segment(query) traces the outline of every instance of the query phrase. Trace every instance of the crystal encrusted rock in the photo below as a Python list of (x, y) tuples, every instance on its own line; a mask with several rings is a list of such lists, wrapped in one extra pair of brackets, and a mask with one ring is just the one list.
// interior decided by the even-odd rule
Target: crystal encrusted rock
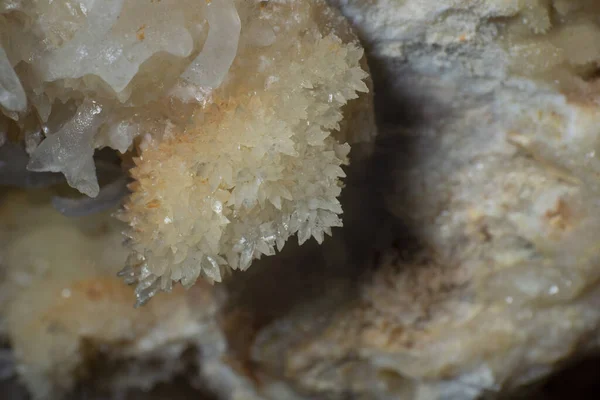
[[(200, 277), (219, 282), (227, 269), (247, 269), (254, 259), (280, 251), (289, 237), (297, 234), (300, 244), (313, 237), (320, 243), (333, 227), (341, 226), (339, 195), (350, 148), (348, 142), (367, 141), (374, 131), (342, 122), (345, 107), (358, 120), (369, 119), (370, 108), (357, 103), (359, 94), (368, 92), (366, 67), (361, 47), (345, 21), (321, 0), (251, 1), (244, 0), (178, 1), (109, 0), (105, 1), (15, 2), (0, 8), (0, 26), (4, 32), (0, 62), (3, 67), (0, 98), (4, 117), (27, 145), (30, 171), (62, 173), (72, 187), (100, 202), (116, 199), (114, 194), (103, 196), (93, 150), (108, 146), (120, 152), (134, 182), (119, 218), (131, 226), (126, 234), (133, 254), (122, 273), (127, 283), (137, 283), (137, 302), (141, 304), (161, 290), (169, 291), (175, 281), (189, 287)], [(100, 207), (80, 201), (75, 211), (60, 210), (68, 215)]]

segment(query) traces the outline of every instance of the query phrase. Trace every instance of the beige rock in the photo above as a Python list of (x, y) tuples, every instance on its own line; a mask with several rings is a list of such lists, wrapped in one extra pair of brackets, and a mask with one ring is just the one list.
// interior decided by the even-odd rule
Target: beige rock
[[(350, 171), (344, 207), (349, 219), (341, 235), (324, 243), (325, 255), (313, 247), (286, 248), (283, 254), (263, 260), (244, 274), (235, 273), (224, 288), (228, 296), (223, 306), (218, 297), (211, 302), (218, 311), (203, 317), (201, 326), (215, 328), (200, 346), (211, 350), (203, 361), (200, 380), (223, 398), (302, 399), (474, 399), (484, 394), (496, 397), (543, 378), (563, 364), (598, 348), (599, 281), (598, 138), (600, 119), (593, 66), (597, 60), (595, 16), (600, 12), (595, 2), (575, 1), (336, 0), (371, 50), (384, 135), (364, 171)], [(376, 230), (385, 231), (380, 214), (369, 212), (370, 201), (383, 191), (387, 210), (400, 221), (397, 243), (369, 259)], [(377, 187), (381, 178), (387, 186)]]
[[(180, 287), (161, 301), (139, 310), (133, 309), (131, 298), (133, 289), (123, 285), (115, 275), (125, 261), (128, 252), (121, 245), (122, 225), (106, 214), (83, 218), (66, 218), (51, 207), (47, 193), (33, 192), (26, 193), (12, 192), (2, 196), (1, 227), (4, 280), (0, 289), (3, 295), (2, 312), (7, 336), (12, 346), (18, 374), (36, 399), (55, 399), (68, 392), (83, 379), (91, 380), (115, 393), (131, 388), (149, 389), (184, 372), (199, 361), (182, 355), (186, 351), (210, 353), (217, 351), (223, 340), (214, 318), (223, 299), (209, 284), (200, 285), (187, 292)], [(97, 367), (103, 363), (114, 366), (100, 373)]]
[[(349, 391), (365, 398), (470, 399), (485, 393), (503, 393), (547, 376), (550, 372), (598, 347), (599, 260), (598, 157), (600, 114), (595, 76), (598, 7), (595, 2), (525, 1), (337, 1), (359, 29), (379, 64), (381, 85), (392, 89), (383, 97), (395, 102), (382, 105), (385, 130), (378, 156), (392, 158), (394, 182), (386, 195), (387, 208), (403, 222), (404, 234), (417, 240), (419, 250), (391, 249), (384, 254), (371, 278), (362, 278), (360, 302), (331, 307), (331, 320), (322, 324), (315, 317), (327, 314), (321, 303), (305, 307), (265, 330), (255, 348), (255, 356), (304, 390), (343, 397)], [(282, 362), (275, 355), (285, 353)]]
[[(323, 1), (294, 1), (254, 3), (241, 1), (235, 4), (241, 19), (242, 37), (226, 80), (212, 92), (211, 98), (196, 107), (184, 124), (175, 125), (159, 140), (155, 138), (144, 143), (130, 175), (136, 180), (120, 217), (130, 225), (129, 233), (133, 255), (123, 273), (127, 280), (139, 282), (136, 292), (139, 303), (143, 303), (160, 290), (169, 291), (175, 281), (188, 288), (200, 277), (219, 283), (230, 270), (246, 270), (254, 260), (280, 252), (287, 240), (296, 235), (300, 245), (312, 237), (320, 244), (331, 229), (342, 225), (339, 200), (344, 174), (341, 166), (347, 163), (350, 149), (343, 135), (339, 141), (334, 137), (350, 132), (340, 126), (347, 103), (351, 111), (371, 110), (350, 103), (369, 89), (363, 81), (368, 76), (361, 66), (362, 50), (343, 19), (329, 10)], [(252, 44), (251, 31), (257, 23), (273, 34), (267, 45)], [(367, 135), (363, 125), (351, 131)], [(217, 2), (206, 7), (217, 7)]]

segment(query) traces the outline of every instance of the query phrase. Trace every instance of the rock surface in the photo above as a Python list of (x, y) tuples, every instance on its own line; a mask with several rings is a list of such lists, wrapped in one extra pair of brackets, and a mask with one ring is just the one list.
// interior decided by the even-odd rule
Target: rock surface
[(392, 181), (385, 184), (387, 209), (399, 218), (415, 249), (406, 249), (406, 240), (381, 255), (374, 272), (362, 277), (356, 304), (332, 308), (330, 322), (322, 323), (316, 316), (326, 314), (319, 302), (277, 322), (260, 335), (269, 339), (255, 347), (257, 357), (304, 389), (343, 398), (345, 392), (359, 393), (365, 398), (468, 399), (487, 394), (502, 394), (542, 378), (558, 367), (597, 348), (600, 317), (598, 189), (600, 115), (594, 70), (598, 55), (590, 43), (597, 35), (598, 6), (592, 2), (571, 2), (351, 1), (337, 2), (361, 32), (379, 66), (372, 69), (386, 91), (379, 103), (383, 133), (375, 157), (388, 158)]
[[(201, 300), (192, 293), (174, 293), (163, 300), (186, 303), (194, 329), (209, 329), (212, 334), (185, 336), (186, 328), (170, 329), (177, 343), (193, 343), (196, 368), (186, 376), (223, 399), (438, 399), (515, 398), (515, 392), (544, 378), (569, 363), (598, 350), (600, 314), (600, 227), (598, 194), (600, 113), (595, 68), (600, 55), (597, 48), (599, 6), (593, 1), (333, 0), (354, 24), (370, 54), (370, 65), (374, 78), (380, 136), (371, 158), (351, 165), (341, 201), (345, 211), (345, 228), (321, 246), (287, 246), (281, 254), (260, 261), (246, 273), (235, 272), (224, 284), (213, 289), (201, 287)], [(42, 375), (50, 383), (58, 380), (47, 373)]]
[[(127, 251), (122, 245), (121, 231), (124, 227), (106, 213), (75, 219), (64, 217), (51, 207), (49, 193), (34, 191), (29, 193), (15, 192), (3, 195), (0, 213), (4, 278), (1, 285), (3, 330), (10, 340), (17, 372), (35, 398), (58, 398), (72, 390), (83, 379), (92, 379), (100, 387), (115, 393), (132, 388), (148, 389), (181, 373), (196, 363), (195, 357), (183, 353), (210, 352), (209, 348), (217, 348), (219, 342), (215, 328), (215, 317), (223, 298), (207, 283), (187, 292), (180, 287), (162, 301), (137, 311), (131, 305), (132, 289), (121, 284), (115, 275), (127, 258)], [(211, 343), (206, 349), (203, 344)]]

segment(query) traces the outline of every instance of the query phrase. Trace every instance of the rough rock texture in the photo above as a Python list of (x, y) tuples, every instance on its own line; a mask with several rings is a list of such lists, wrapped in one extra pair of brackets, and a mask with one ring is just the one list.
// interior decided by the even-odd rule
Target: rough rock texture
[[(178, 343), (191, 343), (202, 351), (186, 377), (223, 399), (409, 399), (422, 400), (515, 397), (514, 391), (533, 383), (579, 357), (598, 350), (599, 302), (598, 143), (600, 116), (595, 89), (599, 6), (593, 1), (334, 0), (359, 30), (371, 57), (381, 132), (373, 157), (351, 166), (341, 200), (345, 213), (345, 228), (321, 246), (289, 244), (280, 254), (260, 260), (246, 273), (234, 272), (224, 284), (212, 290), (199, 286), (204, 300), (189, 300), (194, 292), (165, 294), (161, 302), (190, 302), (191, 325), (213, 333), (189, 337), (180, 329), (169, 328)], [(50, 385), (65, 379), (54, 376), (44, 368), (36, 375)], [(138, 312), (162, 308), (160, 301), (141, 308)], [(136, 382), (136, 374), (119, 373), (119, 377)], [(135, 338), (123, 346), (135, 347)], [(9, 308), (22, 304), (13, 299)]]
[(321, 302), (288, 316), (260, 334), (264, 339), (255, 346), (255, 357), (305, 390), (342, 398), (350, 391), (366, 398), (476, 398), (486, 393), (499, 394), (544, 377), (561, 364), (597, 348), (600, 317), (598, 282), (599, 273), (598, 168), (597, 150), (600, 121), (595, 77), (598, 5), (594, 2), (416, 1), (349, 1), (338, 2), (359, 29), (382, 68), (373, 71), (388, 76), (388, 105), (380, 101), (384, 134), (374, 156), (389, 157), (387, 167), (393, 169), (392, 182), (387, 182), (386, 207), (399, 218), (415, 249), (406, 248), (406, 240), (379, 256), (375, 273), (365, 275), (359, 289), (361, 299), (342, 307), (332, 306), (329, 318), (319, 319), (326, 313)]
[[(121, 244), (122, 225), (105, 213), (83, 218), (71, 219), (61, 215), (51, 207), (47, 193), (35, 191), (30, 193), (12, 192), (2, 197), (1, 222), (3, 265), (2, 300), (3, 330), (10, 340), (18, 373), (36, 398), (57, 398), (71, 390), (79, 380), (93, 378), (96, 384), (115, 393), (131, 388), (148, 389), (181, 373), (196, 363), (201, 351), (211, 353), (202, 346), (208, 343), (208, 349), (217, 348), (219, 341), (214, 318), (223, 299), (211, 285), (202, 284), (187, 292), (180, 288), (154, 304), (140, 310), (131, 308), (132, 289), (123, 285), (115, 276), (127, 258), (127, 251)], [(98, 372), (98, 365), (104, 365), (104, 372)], [(183, 355), (185, 351), (192, 351), (192, 357)]]
[[(47, 191), (31, 190), (27, 192), (9, 191), (2, 194), (0, 212), (0, 252), (3, 256), (0, 290), (0, 337), (10, 344), (11, 350), (3, 348), (0, 353), (0, 383), (14, 376), (18, 377), (35, 399), (114, 398), (137, 398), (133, 389), (152, 392), (161, 399), (167, 392), (171, 397), (183, 391), (182, 386), (191, 385), (189, 397), (207, 394), (208, 398), (249, 400), (296, 398), (296, 391), (276, 377), (263, 372), (250, 357), (248, 346), (255, 340), (255, 330), (287, 312), (294, 304), (331, 290), (340, 271), (347, 263), (334, 257), (346, 255), (340, 238), (324, 244), (328, 251), (325, 255), (316, 243), (302, 247), (290, 245), (279, 255), (261, 260), (255, 271), (240, 272), (224, 285), (213, 286), (201, 281), (186, 291), (180, 287), (141, 308), (133, 309), (130, 299), (133, 289), (122, 284), (115, 275), (127, 258), (127, 249), (120, 246), (122, 225), (106, 213), (72, 219), (61, 214), (51, 205), (52, 195)], [(166, 386), (174, 377), (179, 377), (174, 385)], [(326, 266), (334, 264), (338, 266), (330, 272)], [(342, 289), (348, 282), (339, 282)], [(9, 387), (16, 395), (18, 389)]]

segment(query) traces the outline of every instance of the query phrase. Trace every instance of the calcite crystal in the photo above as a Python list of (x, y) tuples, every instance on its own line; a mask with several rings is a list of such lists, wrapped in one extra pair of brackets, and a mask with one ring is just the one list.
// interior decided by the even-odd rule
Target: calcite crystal
[[(243, 273), (233, 271), (223, 286), (198, 285), (188, 291), (176, 289), (135, 312), (122, 303), (133, 291), (109, 279), (129, 254), (120, 248), (114, 263), (102, 253), (117, 245), (120, 225), (106, 214), (73, 220), (52, 212), (50, 195), (34, 194), (26, 201), (14, 194), (5, 198), (3, 268), (3, 327), (16, 352), (1, 355), (7, 366), (14, 358), (19, 373), (37, 395), (66, 392), (97, 358), (73, 349), (98, 349), (122, 367), (111, 378), (90, 374), (114, 388), (141, 386), (138, 371), (152, 374), (149, 386), (178, 372), (221, 399), (279, 400), (284, 399), (439, 399), (516, 398), (515, 392), (544, 378), (561, 366), (598, 349), (600, 310), (598, 142), (600, 119), (597, 85), (599, 6), (593, 1), (334, 0), (356, 27), (371, 55), (381, 132), (371, 156), (350, 167), (340, 202), (344, 207), (345, 227), (321, 246), (288, 244), (277, 256), (264, 257)], [(201, 6), (202, 29), (191, 31), (193, 51), (177, 64), (177, 46), (160, 52), (161, 74), (155, 76), (150, 60), (140, 66), (140, 91), (119, 91), (128, 109), (114, 96), (107, 107), (95, 93), (108, 84), (118, 87), (121, 77), (85, 77), (50, 85), (45, 90), (85, 93), (60, 105), (65, 120), (47, 119), (57, 132), (108, 116), (92, 143), (125, 151), (122, 163), (136, 180), (122, 217), (133, 228), (127, 279), (140, 280), (139, 301), (170, 285), (169, 274), (188, 284), (199, 273), (216, 280), (232, 267), (243, 269), (256, 254), (268, 254), (289, 231), (271, 231), (298, 216), (314, 223), (340, 186), (327, 176), (329, 166), (337, 170), (344, 157), (335, 151), (344, 140), (362, 140), (361, 132), (370, 132), (365, 104), (359, 98), (341, 107), (344, 98), (359, 72), (358, 46), (344, 22), (320, 2), (274, 1), (260, 3), (235, 1), (240, 33), (215, 46), (210, 20), (216, 18), (236, 34), (238, 26), (231, 4)], [(51, 33), (47, 45), (33, 41), (19, 51), (76, 40), (90, 10), (72, 13), (37, 2), (40, 27)], [(11, 123), (4, 147), (13, 146), (16, 126), (33, 156), (40, 147), (31, 118)], [(2, 100), (6, 116), (20, 116), (20, 91), (11, 74), (3, 75), (2, 88), (12, 88)], [(35, 74), (23, 63), (14, 66), (29, 105), (37, 100), (23, 74)], [(150, 25), (128, 27), (144, 41), (153, 33)], [(63, 212), (80, 213), (62, 198), (53, 201)], [(197, 66), (208, 60), (229, 69), (207, 71)], [(202, 270), (189, 271), (187, 262), (201, 254)], [(322, 139), (311, 127), (332, 133), (338, 122), (340, 131)], [(69, 71), (100, 68), (101, 64), (85, 63)], [(298, 226), (301, 238), (319, 231)], [(194, 349), (192, 365), (180, 349)], [(90, 45), (102, 53), (106, 41)], [(99, 231), (93, 217), (108, 224)], [(78, 246), (74, 251), (56, 233)], [(277, 190), (287, 188), (293, 201)], [(342, 111), (355, 118), (338, 119)], [(277, 149), (278, 160), (265, 148)], [(22, 179), (37, 184), (27, 172)], [(324, 211), (337, 215), (337, 205)], [(32, 223), (43, 214), (46, 223)], [(9, 58), (15, 52), (4, 43)], [(13, 156), (21, 164), (23, 152)]]
[(123, 217), (132, 227), (130, 235), (135, 253), (130, 262), (132, 270), (123, 272), (139, 282), (138, 297), (141, 302), (159, 290), (170, 290), (173, 280), (189, 287), (200, 275), (214, 281), (222, 281), (222, 272), (228, 268), (246, 270), (253, 260), (282, 249), (289, 236), (297, 234), (300, 245), (313, 236), (320, 244), (333, 227), (341, 226), (341, 207), (337, 198), (341, 192), (340, 178), (346, 176), (340, 165), (346, 164), (349, 148), (331, 136), (331, 130), (339, 128), (342, 105), (368, 89), (362, 80), (367, 76), (360, 66), (362, 52), (355, 44), (345, 45), (330, 25), (331, 18), (318, 2), (289, 2), (242, 8), (248, 15), (244, 18), (260, 26), (242, 25), (242, 29), (275, 30), (266, 45), (249, 43), (239, 48), (227, 82), (212, 94), (212, 102), (193, 116), (194, 122), (180, 133), (174, 126), (167, 137), (158, 142), (147, 141), (132, 173), (137, 182), (132, 185), (133, 194), (126, 203)]
[[(127, 283), (137, 283), (137, 304), (142, 304), (160, 290), (169, 291), (175, 281), (189, 287), (200, 277), (219, 282), (229, 269), (247, 269), (254, 259), (280, 251), (289, 237), (297, 234), (300, 244), (313, 237), (320, 243), (332, 228), (341, 226), (339, 196), (350, 149), (348, 142), (369, 141), (374, 129), (349, 128), (342, 122), (344, 106), (353, 111), (356, 121), (369, 119), (372, 111), (356, 98), (368, 90), (362, 49), (343, 18), (320, 0), (259, 1), (233, 0), (193, 1), (170, 0), (151, 2), (135, 0), (66, 1), (14, 2), (0, 4), (0, 26), (2, 30), (0, 104), (12, 139), (24, 141), (29, 155), (28, 171), (62, 173), (70, 185), (89, 197), (97, 197), (96, 204), (118, 202), (119, 188), (124, 195), (123, 183), (100, 188), (94, 151), (107, 146), (123, 153), (123, 164), (135, 181), (128, 188), (132, 191), (119, 217), (131, 226), (127, 233), (132, 253), (122, 274)], [(95, 203), (83, 200), (78, 204), (62, 200), (60, 210), (77, 216)]]
[[(171, 285), (176, 281), (189, 288), (199, 276), (217, 282), (232, 269), (246, 269), (253, 260), (282, 249), (287, 240), (296, 233), (301, 244), (313, 236), (320, 243), (341, 221), (342, 166), (348, 163), (351, 142), (354, 160), (369, 154), (369, 143), (375, 133), (366, 63), (358, 40), (343, 17), (320, 0), (252, 1), (215, 0), (209, 1), (63, 0), (0, 2), (0, 184), (27, 190), (0, 192), (0, 339), (11, 346), (0, 350), (0, 381), (15, 375), (36, 399), (62, 399), (80, 385), (124, 397), (129, 388), (149, 390), (179, 374), (222, 399), (263, 399), (245, 360), (238, 359), (226, 333), (238, 312), (235, 303), (224, 309), (228, 289), (199, 282), (187, 291)], [(159, 290), (172, 291), (159, 301), (135, 311), (131, 306), (132, 295), (140, 305)], [(264, 396), (275, 398), (292, 396), (293, 390), (275, 381)], [(301, 266), (303, 257), (294, 244), (287, 265)], [(116, 278), (118, 270), (128, 283), (137, 283), (135, 291)], [(125, 195), (129, 197), (115, 219), (113, 215)], [(128, 236), (127, 246), (122, 246), (122, 231)]]

